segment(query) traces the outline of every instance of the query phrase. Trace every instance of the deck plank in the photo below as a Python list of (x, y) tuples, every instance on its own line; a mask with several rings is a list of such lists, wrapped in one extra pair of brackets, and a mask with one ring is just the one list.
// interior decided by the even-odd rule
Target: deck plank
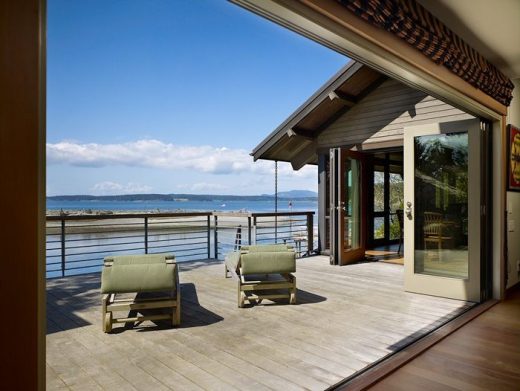
[(182, 326), (176, 330), (146, 322), (132, 329), (117, 325), (111, 335), (101, 332), (99, 274), (92, 274), (47, 280), (48, 325), (47, 344), (47, 386), (48, 390), (92, 388), (143, 390), (147, 389), (298, 390), (303, 389), (320, 390), (332, 385), (438, 326), (448, 318), (465, 310), (469, 304), (460, 301), (403, 292), (403, 269), (401, 265), (377, 262), (357, 264), (343, 267), (330, 266), (326, 256), (297, 260), (298, 305), (276, 304), (264, 301), (263, 305), (239, 309), (236, 300), (236, 280), (223, 278), (223, 265), (218, 262), (180, 264), (180, 277), (183, 295)]

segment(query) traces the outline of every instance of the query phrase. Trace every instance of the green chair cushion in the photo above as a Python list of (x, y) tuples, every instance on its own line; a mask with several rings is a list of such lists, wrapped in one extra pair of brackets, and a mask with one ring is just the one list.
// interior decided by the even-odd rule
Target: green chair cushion
[(165, 260), (174, 260), (175, 258), (173, 254), (167, 253), (161, 254), (135, 254), (129, 255), (109, 256), (104, 258), (104, 263), (111, 262), (115, 264), (121, 265), (138, 264), (161, 263), (165, 263)]
[[(155, 255), (136, 255), (108, 257), (105, 259), (105, 265), (102, 272), (101, 283), (101, 293), (120, 293), (147, 292), (171, 290), (176, 290), (176, 279), (177, 267), (175, 263), (167, 263), (168, 255), (163, 254)], [(111, 261), (114, 263), (110, 266), (106, 265), (106, 263)]]
[(273, 244), (271, 245), (258, 245), (244, 246), (240, 249), (243, 251), (256, 252), (278, 252), (287, 251), (293, 248), (292, 247), (285, 244)]
[(291, 273), (296, 271), (296, 254), (292, 251), (275, 251), (271, 252), (264, 251), (260, 252), (253, 252), (245, 254), (241, 254), (240, 259), (240, 265), (242, 269), (242, 273), (245, 275), (250, 274), (264, 274), (287, 273)]

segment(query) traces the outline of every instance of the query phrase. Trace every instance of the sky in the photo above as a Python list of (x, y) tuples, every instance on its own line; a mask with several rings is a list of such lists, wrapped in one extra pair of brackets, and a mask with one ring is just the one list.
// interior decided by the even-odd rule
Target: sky
[[(47, 195), (82, 194), (102, 195), (140, 193), (261, 194), (274, 193), (274, 161), (253, 161), (249, 152), (348, 61), (346, 57), (223, 0), (87, 0), (48, 0), (47, 80)], [(288, 163), (279, 163), (279, 190), (317, 190), (317, 169), (311, 165), (295, 172)]]

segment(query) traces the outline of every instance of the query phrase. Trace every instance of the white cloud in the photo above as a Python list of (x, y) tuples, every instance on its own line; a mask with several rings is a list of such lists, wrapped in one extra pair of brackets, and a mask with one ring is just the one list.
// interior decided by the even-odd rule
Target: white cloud
[(152, 191), (152, 187), (146, 185), (142, 185), (137, 183), (130, 182), (126, 184), (122, 184), (115, 182), (107, 181), (96, 183), (91, 189), (94, 195), (110, 195), (133, 194), (139, 194), (148, 193)]
[[(209, 174), (237, 174), (274, 175), (274, 163), (266, 161), (253, 162), (253, 159), (246, 150), (209, 146), (182, 146), (151, 139), (147, 139), (118, 144), (81, 143), (70, 141), (47, 144), (47, 158), (48, 164), (57, 164), (87, 167), (123, 166), (132, 167), (143, 167), (173, 170), (194, 170), (198, 172)], [(304, 179), (316, 178), (317, 174), (316, 168), (307, 166), (298, 171), (293, 171), (291, 166), (286, 163), (279, 163), (279, 176)]]

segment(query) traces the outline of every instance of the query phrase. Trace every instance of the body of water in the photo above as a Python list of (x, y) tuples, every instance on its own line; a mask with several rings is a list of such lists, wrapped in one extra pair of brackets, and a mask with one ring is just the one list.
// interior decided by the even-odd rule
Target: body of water
[[(237, 211), (260, 212), (274, 212), (275, 206), (274, 200), (265, 201), (235, 200), (231, 201), (225, 200), (199, 201), (111, 201), (60, 201), (52, 200), (47, 200), (47, 210), (64, 210), (79, 211), (84, 210), (123, 211), (159, 211), (164, 212), (187, 211)], [(278, 201), (278, 211), (313, 211), (317, 212), (317, 201), (297, 200), (290, 201), (292, 205), (289, 205), (289, 200), (283, 200)]]

